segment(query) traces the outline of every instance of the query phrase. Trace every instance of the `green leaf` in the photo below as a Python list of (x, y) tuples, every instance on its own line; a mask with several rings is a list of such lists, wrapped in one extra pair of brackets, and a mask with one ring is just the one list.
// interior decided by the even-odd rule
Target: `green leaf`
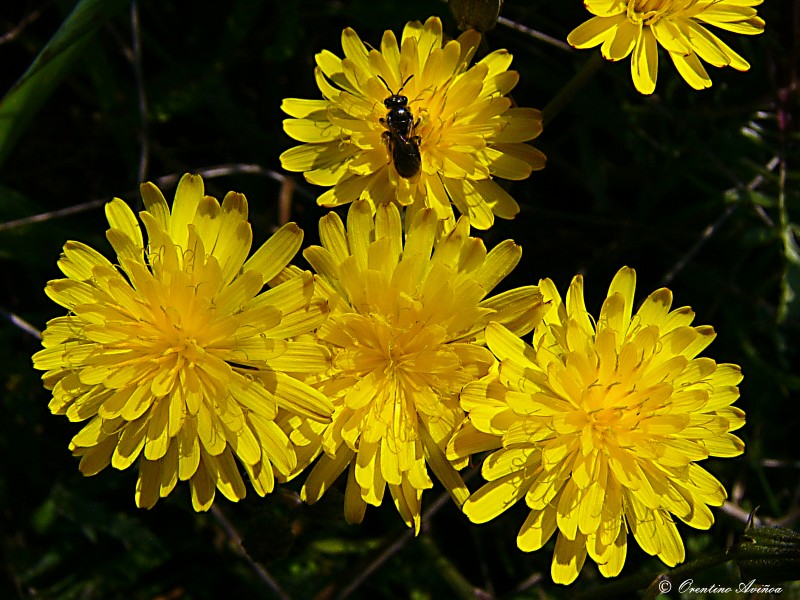
[(36, 58), (24, 74), (3, 98), (0, 102), (0, 166), (5, 161), (17, 141), (22, 135), (41, 107), (53, 92), (92, 39), (100, 26), (104, 24), (109, 17), (128, 4), (127, 0), (81, 0)]
[(740, 569), (743, 581), (755, 580), (759, 582), (767, 581), (773, 583), (789, 581), (797, 578), (797, 574), (800, 569), (800, 534), (788, 528), (774, 527), (749, 528), (742, 537), (741, 541), (734, 547), (733, 555)]

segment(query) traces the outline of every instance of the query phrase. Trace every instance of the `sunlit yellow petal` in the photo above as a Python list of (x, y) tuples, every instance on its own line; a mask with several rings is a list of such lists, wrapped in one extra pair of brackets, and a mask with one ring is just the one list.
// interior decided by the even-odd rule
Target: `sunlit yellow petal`
[(658, 70), (658, 49), (655, 37), (651, 28), (643, 28), (641, 32), (640, 37), (635, 47), (631, 63), (631, 72), (634, 85), (639, 92), (646, 95), (652, 94), (655, 90)]
[(600, 45), (613, 38), (616, 28), (622, 21), (625, 17), (596, 17), (590, 19), (573, 30), (567, 37), (568, 43), (574, 47), (580, 49), (591, 48)]
[(670, 56), (676, 68), (685, 81), (693, 88), (699, 90), (707, 88), (711, 86), (711, 80), (702, 64), (695, 53), (693, 51), (691, 54), (685, 55), (670, 52)]

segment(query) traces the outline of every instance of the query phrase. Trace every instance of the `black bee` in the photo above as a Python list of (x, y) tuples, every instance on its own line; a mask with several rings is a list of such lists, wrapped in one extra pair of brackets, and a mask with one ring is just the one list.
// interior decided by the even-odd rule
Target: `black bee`
[(413, 73), (403, 83), (397, 93), (394, 93), (383, 78), (378, 76), (384, 84), (391, 95), (384, 100), (384, 105), (389, 111), (385, 119), (381, 117), (380, 122), (388, 129), (383, 134), (384, 140), (387, 144), (392, 156), (395, 167), (399, 175), (405, 178), (412, 178), (419, 172), (421, 165), (420, 147), (421, 137), (414, 134), (414, 129), (419, 122), (415, 123), (413, 114), (408, 105), (408, 98), (400, 94), (406, 84), (413, 77)]

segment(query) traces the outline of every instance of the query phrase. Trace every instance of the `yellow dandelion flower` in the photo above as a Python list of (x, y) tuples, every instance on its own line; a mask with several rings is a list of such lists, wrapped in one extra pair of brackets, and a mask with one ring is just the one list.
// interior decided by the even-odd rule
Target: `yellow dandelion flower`
[(487, 326), (486, 343), (501, 363), (497, 375), (466, 385), (460, 401), (469, 416), (447, 449), (451, 460), (480, 450), (501, 448), (486, 458), (481, 471), (487, 483), (470, 497), (462, 509), (474, 523), (488, 522), (523, 497), (531, 511), (518, 533), (517, 544), (524, 552), (540, 549), (558, 529), (551, 571), (554, 582), (568, 584), (578, 576), (588, 552), (606, 578), (619, 574), (625, 561), (628, 530), (644, 551), (672, 566), (684, 560), (684, 547), (672, 516), (697, 529), (709, 529), (714, 519), (707, 505), (720, 506), (727, 495), (721, 483), (695, 463), (710, 456), (733, 457), (743, 453), (744, 443), (730, 432), (744, 426), (744, 412), (730, 405), (740, 396), (737, 385), (742, 379), (740, 367), (697, 356), (716, 336), (711, 326), (690, 326), (695, 314), (687, 306), (670, 311), (672, 293), (663, 287), (650, 295), (632, 317), (636, 272), (623, 267), (614, 278), (596, 324), (585, 309), (582, 277), (573, 279), (565, 305), (550, 280), (540, 282), (540, 291), (552, 306), (534, 332), (531, 347), (498, 323)]
[(739, 34), (752, 35), (762, 33), (765, 24), (754, 8), (764, 0), (585, 0), (586, 9), (595, 16), (572, 31), (566, 40), (574, 47), (584, 49), (600, 45), (603, 58), (612, 61), (619, 61), (632, 54), (631, 71), (634, 86), (641, 94), (652, 94), (656, 84), (658, 65), (658, 45), (662, 46), (668, 53), (681, 76), (694, 90), (711, 87), (711, 81), (700, 59), (717, 68), (728, 66), (740, 71), (749, 70), (749, 63), (704, 26), (710, 25)]
[(468, 30), (457, 39), (444, 43), (441, 20), (432, 17), (423, 24), (411, 21), (404, 29), (399, 47), (394, 32), (385, 31), (379, 50), (365, 45), (351, 28), (342, 33), (343, 60), (327, 50), (317, 54), (316, 80), (324, 100), (285, 99), (281, 108), (293, 118), (284, 121), (285, 133), (304, 144), (285, 151), (280, 158), (285, 170), (302, 172), (309, 183), (333, 187), (317, 198), (320, 205), (332, 208), (362, 198), (374, 206), (390, 200), (404, 206), (433, 208), (440, 219), (454, 221), (452, 204), (478, 229), (488, 229), (496, 216), (510, 220), (519, 212), (518, 204), (492, 177), (514, 180), (526, 179), (532, 170), (544, 168), (545, 156), (527, 143), (541, 132), (541, 113), (535, 109), (513, 107), (507, 95), (518, 82), (518, 73), (507, 70), (513, 57), (505, 50), (494, 51), (470, 68), (481, 34)]
[(47, 371), (42, 378), (52, 393), (51, 412), (89, 423), (72, 439), (70, 449), (81, 458), (80, 469), (86, 475), (94, 475), (109, 465), (124, 470), (139, 460), (136, 505), (149, 508), (172, 491), (179, 480), (189, 481), (194, 509), (207, 510), (214, 500), (215, 488), (232, 501), (244, 498), (245, 488), (234, 458), (239, 460), (259, 495), (272, 491), (275, 473), (288, 474), (296, 467), (296, 455), (285, 433), (274, 423), (279, 406), (321, 421), (328, 421), (333, 407), (322, 394), (285, 373), (317, 372), (328, 364), (328, 352), (317, 343), (286, 341), (291, 337), (313, 330), (326, 316), (326, 307), (314, 299), (312, 274), (302, 272), (261, 294), (262, 286), (278, 276), (300, 247), (303, 233), (294, 223), (282, 227), (247, 261), (252, 239), (245, 196), (231, 192), (220, 202), (205, 194), (201, 177), (186, 174), (180, 181), (171, 210), (158, 188), (149, 182), (140, 186), (146, 209), (140, 215), (150, 241), (146, 246), (135, 215), (124, 201), (115, 198), (105, 206), (110, 228), (106, 235), (117, 254), (118, 267), (84, 243), (68, 241), (58, 264), (66, 278), (48, 282), (47, 295), (70, 313), (49, 321), (43, 335), (43, 349), (33, 356), (34, 368)]
[(387, 487), (404, 522), (419, 531), (422, 490), (432, 487), (428, 466), (457, 502), (462, 504), (469, 493), (457, 471), (466, 464), (466, 458), (448, 462), (444, 453), (447, 442), (464, 417), (457, 395), (464, 385), (487, 374), (495, 361), (483, 342), (483, 329), (491, 319), (502, 323), (518, 334), (531, 330), (544, 312), (538, 287), (519, 287), (488, 298), (490, 291), (513, 269), (521, 255), (521, 248), (508, 239), (487, 253), (482, 240), (469, 236), (469, 219), (463, 216), (448, 234), (437, 240), (438, 221), (432, 209), (419, 210), (404, 237), (399, 209), (393, 204), (380, 204), (374, 218), (367, 201), (356, 201), (349, 209), (346, 229), (336, 213), (330, 213), (319, 221), (322, 245), (309, 248), (303, 254), (319, 275), (316, 287), (329, 301), (331, 313), (316, 335), (331, 351), (332, 368), (315, 378), (315, 386), (333, 400), (334, 412), (330, 426), (294, 417), (289, 423), (292, 439), (297, 445), (299, 470), (323, 452), (304, 482), (301, 494), (305, 501), (315, 503), (349, 465), (344, 514), (349, 523), (361, 522), (368, 504), (380, 506)]

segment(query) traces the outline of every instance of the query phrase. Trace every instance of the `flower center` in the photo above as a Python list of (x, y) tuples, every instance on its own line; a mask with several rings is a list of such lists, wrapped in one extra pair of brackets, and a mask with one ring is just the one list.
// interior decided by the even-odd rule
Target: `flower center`
[(603, 440), (608, 436), (614, 436), (616, 431), (620, 426), (622, 412), (618, 406), (610, 405), (611, 395), (608, 387), (601, 385), (592, 385), (582, 395), (579, 411), (581, 423), (575, 428), (579, 430), (590, 428), (595, 435)]
[(628, 0), (627, 15), (628, 19), (634, 23), (640, 23), (646, 26), (654, 25), (657, 21), (663, 17), (668, 17), (677, 13), (684, 13), (690, 9), (692, 5), (696, 3), (696, 0)]
[(199, 350), (198, 346), (203, 346), (201, 323), (209, 324), (209, 319), (200, 318), (196, 306), (162, 306), (160, 318), (154, 324), (156, 328), (160, 329), (160, 336), (166, 346), (173, 352), (184, 354), (189, 361), (191, 356), (196, 356)]
[(177, 337), (163, 354), (166, 356), (173, 354), (181, 358), (188, 364), (195, 364), (201, 360), (205, 352), (201, 345), (198, 341), (196, 337), (188, 335), (184, 331), (176, 330)]
[(372, 352), (376, 372), (380, 370), (388, 377), (395, 377), (404, 372), (413, 371), (413, 364), (416, 356), (420, 351), (424, 350), (424, 346), (415, 343), (415, 338), (420, 337), (420, 327), (416, 324), (409, 328), (402, 329), (384, 320), (373, 317), (374, 321), (375, 335), (374, 342), (367, 352)]
[[(201, 308), (193, 294), (187, 293), (170, 298), (175, 304), (165, 303), (155, 309), (143, 320), (139, 320), (135, 325), (137, 332), (134, 337), (121, 344), (114, 344), (114, 348), (132, 350), (125, 363), (140, 363), (155, 369), (150, 376), (161, 381), (160, 391), (167, 394), (177, 381), (178, 371), (203, 364), (206, 359), (209, 342), (208, 333), (214, 320), (213, 312)], [(164, 297), (169, 299), (173, 290), (163, 289)]]
[(394, 341), (390, 342), (385, 354), (386, 364), (384, 371), (385, 375), (394, 375), (396, 371), (402, 369), (406, 354), (402, 346)]
[(621, 414), (618, 409), (611, 408), (607, 408), (600, 411), (592, 412), (587, 414), (589, 424), (597, 433), (604, 433), (615, 427), (618, 423)]
[[(412, 399), (418, 410), (426, 401), (438, 402), (439, 394), (448, 394), (459, 389), (465, 383), (459, 379), (461, 367), (458, 357), (447, 347), (447, 331), (443, 326), (377, 314), (355, 314), (351, 313), (342, 318), (337, 324), (336, 330), (324, 335), (323, 339), (341, 348), (334, 359), (334, 365), (345, 378), (352, 379), (356, 385), (367, 378), (374, 389), (370, 396), (374, 403), (371, 410), (380, 412), (386, 402), (394, 403), (403, 398)], [(437, 394), (421, 395), (417, 392), (427, 389), (437, 390)]]

